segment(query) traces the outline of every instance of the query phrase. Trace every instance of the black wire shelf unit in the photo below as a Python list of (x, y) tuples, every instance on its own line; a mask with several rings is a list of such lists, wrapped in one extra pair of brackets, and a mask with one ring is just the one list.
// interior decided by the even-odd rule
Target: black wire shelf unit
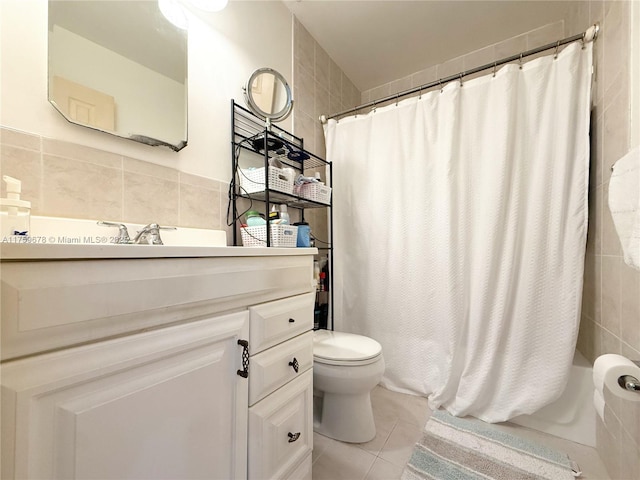
[[(333, 303), (330, 298), (333, 291), (333, 223), (332, 207), (333, 200), (331, 195), (328, 204), (304, 198), (294, 193), (287, 193), (279, 191), (270, 186), (268, 171), (269, 164), (277, 159), (284, 168), (293, 168), (297, 174), (320, 169), (324, 171), (327, 187), (333, 184), (332, 163), (304, 149), (304, 140), (273, 124), (267, 126), (264, 120), (256, 116), (249, 110), (231, 100), (231, 123), (232, 175), (229, 192), (228, 223), (233, 226), (233, 245), (241, 245), (240, 230), (244, 214), (249, 210), (262, 211), (267, 219), (272, 206), (284, 204), (299, 211), (300, 221), (305, 221), (305, 210), (327, 208), (328, 240), (318, 239), (316, 245), (320, 256), (326, 256), (329, 270), (327, 292), (321, 296), (328, 296), (329, 322), (324, 328), (333, 329)], [(247, 163), (264, 167), (264, 190), (248, 192), (241, 185), (242, 166)], [(271, 248), (271, 223), (266, 221), (266, 246)], [(247, 199), (250, 207), (239, 210), (239, 199)], [(263, 209), (253, 203), (258, 202)]]

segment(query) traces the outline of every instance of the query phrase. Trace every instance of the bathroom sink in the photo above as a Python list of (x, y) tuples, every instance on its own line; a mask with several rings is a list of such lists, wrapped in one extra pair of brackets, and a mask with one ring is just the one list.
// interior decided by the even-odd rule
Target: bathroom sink
[[(54, 217), (31, 216), (31, 221), (28, 243), (41, 244), (94, 245), (117, 244), (118, 227), (99, 226), (97, 221)], [(165, 246), (198, 247), (223, 247), (227, 245), (225, 231), (220, 230), (179, 227), (174, 230), (161, 230), (161, 237), (164, 245), (154, 245), (154, 247), (161, 248)], [(137, 232), (146, 225), (126, 223), (130, 237), (134, 238)], [(119, 244), (124, 248), (134, 248), (139, 246), (132, 244)]]

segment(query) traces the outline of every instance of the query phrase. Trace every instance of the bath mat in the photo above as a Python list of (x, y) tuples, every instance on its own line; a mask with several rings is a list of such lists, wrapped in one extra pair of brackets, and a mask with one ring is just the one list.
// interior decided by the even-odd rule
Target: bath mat
[(484, 480), (488, 479), (503, 480), (571, 480), (580, 473), (574, 473), (572, 466), (576, 468), (567, 455), (547, 447), (501, 431), (491, 425), (471, 417), (457, 418), (439, 409), (431, 417), (425, 427), (423, 438), (416, 444), (411, 457), (402, 474), (401, 480)]

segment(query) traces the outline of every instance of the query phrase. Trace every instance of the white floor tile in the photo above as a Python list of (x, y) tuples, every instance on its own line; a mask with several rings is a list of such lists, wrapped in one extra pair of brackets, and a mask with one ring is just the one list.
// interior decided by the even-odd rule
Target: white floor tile
[(378, 385), (372, 392), (372, 405), (375, 413), (382, 417), (399, 420), (419, 426), (423, 428), (431, 413), (426, 398), (417, 396), (393, 392)]
[(400, 479), (403, 469), (404, 468), (393, 464), (381, 458), (377, 458), (364, 480), (396, 480)]
[(401, 421), (398, 421), (385, 444), (379, 454), (380, 457), (400, 467), (404, 467), (409, 459), (416, 443), (420, 438), (423, 428), (413, 424)]
[(360, 448), (368, 452), (377, 456), (386, 442), (389, 436), (393, 430), (398, 420), (387, 417), (377, 414), (374, 410), (374, 418), (376, 429), (376, 435), (374, 439), (365, 443), (355, 444)]
[[(413, 450), (415, 443), (420, 440), (425, 425), (431, 413), (428, 407), (426, 398), (397, 393), (378, 386), (372, 392), (372, 403), (376, 427), (376, 436), (372, 441), (361, 444), (353, 444), (343, 443), (314, 433), (313, 472), (313, 480), (395, 480), (400, 478), (401, 473)], [(578, 463), (583, 473), (583, 480), (609, 480), (604, 465), (595, 449), (524, 427), (508, 423), (498, 424), (502, 430), (550, 446), (566, 453), (570, 458)]]
[(313, 463), (325, 452), (328, 446), (335, 442), (339, 443), (337, 441), (327, 437), (314, 432), (313, 437), (313, 448), (312, 457)]
[(332, 441), (327, 446), (324, 452), (318, 456), (313, 464), (312, 471), (312, 476), (313, 480), (363, 480), (371, 468), (377, 457), (351, 444)]

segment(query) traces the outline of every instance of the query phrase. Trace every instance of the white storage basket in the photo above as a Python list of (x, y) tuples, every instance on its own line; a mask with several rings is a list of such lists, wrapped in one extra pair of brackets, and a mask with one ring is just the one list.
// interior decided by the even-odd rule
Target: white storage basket
[[(270, 247), (296, 247), (297, 243), (297, 226), (273, 224), (270, 227), (271, 240)], [(266, 247), (266, 225), (259, 225), (261, 226), (241, 227), (241, 233), (243, 246), (248, 247)]]
[[(239, 173), (240, 185), (243, 193), (249, 193), (261, 192), (265, 190), (265, 167), (251, 169), (242, 169)], [(288, 177), (285, 170), (273, 166), (269, 166), (269, 189), (289, 194), (293, 194), (293, 179)]]
[(324, 204), (329, 205), (331, 197), (331, 188), (323, 184), (315, 183), (307, 183), (300, 186), (299, 192), (299, 196), (303, 198)]

